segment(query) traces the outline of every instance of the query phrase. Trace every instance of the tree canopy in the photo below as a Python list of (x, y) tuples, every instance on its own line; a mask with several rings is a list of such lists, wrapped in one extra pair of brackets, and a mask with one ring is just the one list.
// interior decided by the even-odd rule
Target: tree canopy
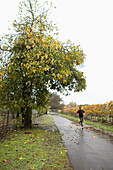
[(7, 35), (1, 37), (0, 44), (0, 50), (1, 70), (0, 74), (1, 78), (0, 91), (1, 94), (0, 99), (0, 105), (8, 107), (15, 112), (19, 111), (23, 114), (24, 124), (26, 127), (30, 122), (31, 115), (29, 115), (30, 111), (32, 108), (46, 105), (48, 103), (48, 99), (49, 89), (53, 89), (61, 92), (70, 90), (74, 90), (76, 92), (81, 91), (86, 88), (86, 83), (85, 78), (82, 72), (78, 70), (78, 66), (82, 65), (84, 62), (85, 56), (80, 46), (75, 46), (70, 40), (66, 43), (60, 42), (57, 38), (57, 27), (50, 21), (49, 16), (49, 10), (53, 5), (46, 3), (42, 6), (40, 6), (37, 0), (25, 0), (21, 2), (19, 8), (19, 14), (17, 19), (13, 21), (14, 32)]

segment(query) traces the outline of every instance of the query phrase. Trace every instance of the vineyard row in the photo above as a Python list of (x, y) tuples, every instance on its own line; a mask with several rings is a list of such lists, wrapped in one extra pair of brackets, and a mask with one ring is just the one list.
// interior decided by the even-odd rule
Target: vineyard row
[[(86, 119), (96, 121), (101, 121), (103, 123), (108, 123), (113, 124), (113, 101), (108, 102), (110, 103), (100, 104), (92, 105), (88, 105), (82, 106), (82, 108), (85, 112), (85, 115), (84, 115)], [(62, 111), (60, 109), (59, 112), (64, 112), (62, 113), (67, 114), (74, 115), (76, 117), (77, 115), (78, 117), (77, 112), (79, 108), (80, 107), (66, 107), (65, 105)]]

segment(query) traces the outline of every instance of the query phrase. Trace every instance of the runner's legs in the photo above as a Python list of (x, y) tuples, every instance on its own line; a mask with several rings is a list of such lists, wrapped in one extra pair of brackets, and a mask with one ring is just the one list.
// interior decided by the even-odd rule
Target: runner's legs
[(82, 128), (83, 126), (83, 117), (80, 117), (80, 121)]

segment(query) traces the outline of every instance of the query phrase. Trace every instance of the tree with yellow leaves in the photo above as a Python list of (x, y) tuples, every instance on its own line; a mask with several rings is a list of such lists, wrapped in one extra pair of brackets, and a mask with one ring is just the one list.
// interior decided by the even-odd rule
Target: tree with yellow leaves
[(52, 5), (48, 5), (47, 1), (43, 6), (39, 5), (37, 0), (25, 0), (20, 2), (20, 11), (18, 19), (13, 21), (13, 27), (16, 33), (7, 35), (1, 38), (0, 45), (0, 52), (2, 64), (1, 80), (0, 91), (2, 95), (0, 98), (1, 106), (3, 105), (22, 113), (22, 121), (25, 127), (31, 127), (31, 123), (32, 109), (37, 107), (46, 105), (48, 103), (48, 99), (49, 89), (53, 89), (62, 92), (70, 90), (78, 91), (82, 91), (86, 87), (86, 83), (85, 78), (82, 72), (78, 70), (78, 66), (81, 66), (84, 62), (85, 56), (80, 46), (75, 46), (70, 40), (66, 43), (61, 42), (56, 38), (57, 32), (57, 28), (49, 19), (49, 9)]

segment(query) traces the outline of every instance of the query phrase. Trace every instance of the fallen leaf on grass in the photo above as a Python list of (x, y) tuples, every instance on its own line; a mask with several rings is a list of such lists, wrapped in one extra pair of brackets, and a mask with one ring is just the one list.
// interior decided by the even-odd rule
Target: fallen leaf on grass
[(37, 153), (36, 154), (32, 156), (36, 157), (34, 156), (39, 156), (41, 154)]
[(36, 168), (32, 167), (31, 170)]
[(61, 165), (63, 163), (59, 162), (58, 161), (58, 165)]
[(21, 157), (19, 158), (15, 159), (17, 160), (20, 160), (24, 158)]
[(37, 155), (32, 155), (35, 157)]
[(64, 152), (67, 152), (67, 150), (64, 150)]
[(7, 162), (7, 160), (5, 159), (3, 159), (3, 162)]

